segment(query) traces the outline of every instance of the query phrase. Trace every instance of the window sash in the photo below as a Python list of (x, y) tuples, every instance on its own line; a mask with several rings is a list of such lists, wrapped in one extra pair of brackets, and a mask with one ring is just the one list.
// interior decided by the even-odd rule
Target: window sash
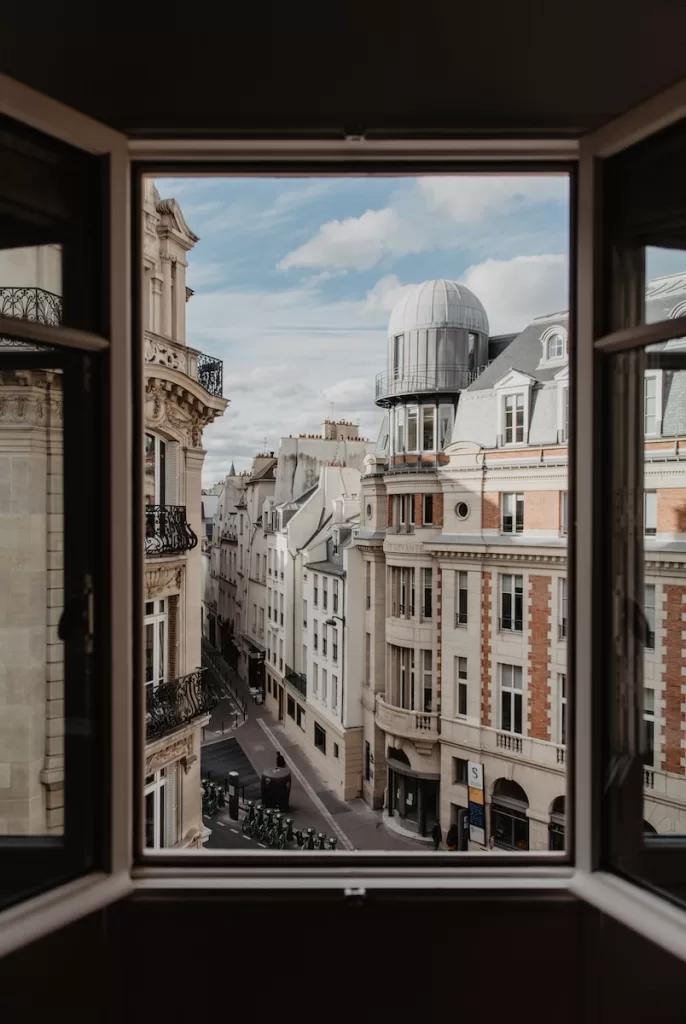
[(467, 572), (459, 571), (456, 574), (456, 612), (455, 614), (456, 626), (468, 625), (468, 579)]

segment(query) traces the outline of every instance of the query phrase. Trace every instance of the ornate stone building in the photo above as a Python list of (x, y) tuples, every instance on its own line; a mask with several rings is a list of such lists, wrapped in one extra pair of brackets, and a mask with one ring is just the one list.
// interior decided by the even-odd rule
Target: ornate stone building
[[(161, 200), (152, 182), (146, 186), (144, 216), (145, 542), (144, 651), (146, 719), (145, 780), (146, 846), (198, 847), (203, 839), (200, 786), (200, 735), (215, 698), (202, 679), (201, 665), (201, 481), (203, 428), (227, 408), (222, 393), (222, 364), (186, 346), (185, 330), (187, 254), (196, 241), (174, 199)], [(4, 368), (0, 380), (0, 648), (3, 652), (0, 688), (0, 834), (60, 834), (64, 825), (64, 646), (59, 632), (64, 600), (63, 557), (64, 553), (62, 371), (40, 368), (39, 348), (8, 337), (0, 341), (6, 352), (14, 352), (13, 369)], [(5, 251), (0, 256), (0, 302), (3, 315), (56, 325), (62, 320), (62, 271), (59, 245)], [(21, 351), (30, 352), (33, 361), (21, 366)]]
[[(564, 849), (568, 726), (572, 697), (567, 668), (568, 409), (568, 319), (566, 311), (539, 317), (494, 353), (484, 307), (465, 288), (450, 282), (430, 282), (410, 292), (390, 316), (388, 370), (377, 379), (377, 403), (388, 410), (375, 456), (369, 458), (362, 484), (362, 521), (357, 540), (365, 561), (364, 684), (364, 797), (403, 827), (426, 836), (438, 818), (444, 831), (456, 824), (459, 849), (489, 848), (555, 850)], [(645, 831), (686, 833), (686, 719), (684, 712), (683, 606), (686, 599), (686, 475), (682, 464), (686, 426), (686, 373), (649, 370), (645, 378), (645, 542), (643, 764)], [(646, 297), (647, 316), (654, 320), (679, 315), (686, 299), (686, 274), (650, 281)], [(656, 347), (683, 348), (683, 338)]]
[(145, 194), (143, 292), (145, 380), (145, 610), (144, 633), (146, 707), (145, 795), (146, 847), (199, 847), (204, 837), (201, 811), (200, 748), (202, 734), (215, 700), (201, 673), (202, 554), (199, 539), (203, 536), (201, 475), (205, 452), (202, 446), (202, 429), (224, 411), (228, 402), (222, 397), (222, 363), (186, 346), (186, 303), (192, 293), (186, 284), (187, 254), (198, 240), (188, 227), (175, 199), (161, 200), (153, 183), (148, 181)]

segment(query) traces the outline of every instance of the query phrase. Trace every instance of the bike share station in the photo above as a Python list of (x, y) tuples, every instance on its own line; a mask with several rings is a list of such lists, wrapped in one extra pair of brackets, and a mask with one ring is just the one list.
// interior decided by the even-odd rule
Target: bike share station
[[(247, 801), (242, 822), (242, 830), (244, 834), (272, 848), (285, 849), (289, 847), (302, 850), (336, 850), (337, 839), (322, 832), (317, 834), (314, 828), (294, 829), (292, 818), (286, 816), (289, 806), (292, 779), (290, 770), (277, 762), (277, 767), (263, 772), (261, 776), (261, 802)], [(224, 787), (207, 779), (203, 781), (203, 814), (210, 817), (228, 805), (229, 817), (235, 821), (240, 820), (240, 778), (238, 772), (232, 771), (227, 776)]]

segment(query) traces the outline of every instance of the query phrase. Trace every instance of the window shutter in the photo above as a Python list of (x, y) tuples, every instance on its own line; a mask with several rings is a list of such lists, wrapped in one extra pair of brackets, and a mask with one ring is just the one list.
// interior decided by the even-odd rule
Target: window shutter
[(169, 505), (179, 505), (184, 504), (180, 492), (180, 472), (179, 474), (181, 452), (180, 451), (180, 446), (178, 442), (168, 442), (166, 454), (166, 503)]
[(168, 644), (168, 678), (171, 680), (178, 678), (178, 630), (179, 598), (178, 594), (168, 597), (168, 614), (167, 618)]
[(164, 788), (165, 814), (164, 833), (163, 840), (165, 849), (175, 846), (178, 840), (178, 791), (179, 767), (178, 762), (167, 766), (167, 780)]

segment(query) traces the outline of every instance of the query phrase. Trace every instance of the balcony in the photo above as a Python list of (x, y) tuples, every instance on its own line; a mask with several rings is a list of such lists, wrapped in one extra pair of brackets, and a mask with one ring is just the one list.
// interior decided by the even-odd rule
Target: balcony
[(439, 713), (425, 713), (396, 707), (387, 702), (382, 695), (378, 694), (376, 698), (376, 707), (375, 716), (377, 725), (386, 732), (396, 736), (419, 741), (427, 741), (432, 742), (438, 739), (439, 731)]
[(441, 721), (441, 739), (469, 749), (478, 755), (489, 755), (527, 763), (563, 772), (566, 761), (566, 749), (564, 745), (519, 734), (474, 724), (467, 721), (443, 717)]
[(305, 673), (298, 673), (286, 665), (285, 678), (287, 683), (294, 687), (304, 698), (307, 698), (307, 679)]
[(686, 776), (677, 774), (648, 766), (643, 766), (643, 784), (645, 792), (645, 798), (659, 802), (666, 802), (673, 805), (686, 805)]
[(158, 365), (183, 373), (197, 381), (209, 395), (219, 398), (223, 396), (223, 364), (221, 360), (206, 355), (196, 350), (163, 337), (150, 331), (145, 331), (144, 357), (147, 364)]
[(217, 704), (218, 699), (209, 683), (204, 677), (204, 669), (198, 669), (191, 673), (172, 681), (161, 683), (156, 687), (149, 685), (146, 689), (146, 739), (150, 741), (158, 738), (190, 722), (197, 717), (210, 714)]
[(63, 305), (61, 296), (37, 287), (14, 287), (0, 286), (0, 315), (9, 317), (13, 317), (51, 326), (57, 326), (61, 323)]
[(186, 506), (147, 506), (145, 510), (145, 557), (174, 555), (189, 551), (196, 547), (198, 538), (188, 523), (186, 517)]
[(406, 371), (386, 371), (376, 375), (376, 402), (380, 405), (391, 405), (395, 397), (445, 392), (450, 393), (460, 392), (471, 384), (477, 377), (481, 371), (460, 365), (450, 365), (446, 366), (418, 368)]

